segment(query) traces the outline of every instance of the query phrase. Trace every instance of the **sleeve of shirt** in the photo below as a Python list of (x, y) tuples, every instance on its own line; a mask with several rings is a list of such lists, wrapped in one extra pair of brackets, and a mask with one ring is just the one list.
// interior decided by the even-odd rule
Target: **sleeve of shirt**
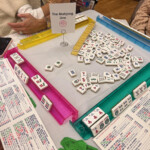
[(29, 3), (28, 0), (0, 0), (0, 10), (7, 14), (8, 15), (12, 17), (16, 17), (16, 15), (18, 11), (18, 9), (24, 5), (28, 4)]
[(131, 24), (131, 28), (132, 27), (139, 31), (143, 33), (145, 33), (146, 27), (148, 22), (149, 16), (149, 9), (148, 4), (150, 1), (150, 0), (145, 0), (141, 6), (138, 10), (136, 14), (134, 19), (133, 20)]
[(19, 14), (29, 13), (30, 14), (34, 17), (38, 19), (40, 19), (44, 17), (44, 14), (41, 8), (42, 7), (40, 7), (36, 9), (32, 9), (31, 5), (27, 4), (19, 8), (18, 13)]

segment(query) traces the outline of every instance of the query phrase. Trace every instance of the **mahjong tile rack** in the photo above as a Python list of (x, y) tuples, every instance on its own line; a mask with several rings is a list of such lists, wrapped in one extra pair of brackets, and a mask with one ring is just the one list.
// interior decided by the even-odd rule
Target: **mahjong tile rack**
[[(47, 41), (58, 37), (62, 35), (61, 33), (55, 34), (53, 34), (51, 29), (48, 29), (48, 30), (35, 34), (29, 37), (25, 38), (21, 40), (20, 39), (20, 43), (18, 43), (18, 48), (24, 50), (28, 49), (29, 48), (39, 44)], [(77, 29), (89, 24), (90, 23), (94, 21), (90, 18), (84, 15), (76, 15), (75, 20), (75, 29)]]
[(110, 19), (104, 16), (100, 17), (101, 16), (97, 16), (96, 21), (113, 31), (117, 33), (123, 37), (129, 40), (133, 43), (134, 43), (139, 46), (148, 51), (150, 51), (150, 37), (147, 36), (139, 33), (138, 31), (134, 30), (131, 28), (125, 26), (117, 22), (113, 19)]
[[(84, 140), (86, 140), (92, 137), (93, 137), (92, 131), (92, 127), (86, 125), (85, 120), (86, 117), (97, 109), (101, 109), (101, 112), (104, 112), (102, 119), (105, 115), (104, 114), (108, 115), (110, 121), (107, 120), (107, 123), (111, 121), (116, 117), (119, 115), (118, 111), (114, 112), (113, 110), (115, 107), (119, 107), (118, 104), (120, 104), (126, 100), (124, 99), (129, 100), (129, 101), (128, 105), (124, 107), (122, 111), (120, 113), (126, 109), (130, 104), (133, 101), (141, 94), (145, 91), (143, 89), (141, 93), (139, 91), (142, 86), (145, 89), (150, 86), (150, 63), (149, 63), (145, 66), (135, 74), (126, 81), (111, 93), (103, 99), (87, 112), (83, 115), (76, 121), (73, 123), (74, 122), (70, 122), (72, 126)], [(137, 94), (138, 92), (138, 96)]]
[[(68, 118), (74, 121), (78, 118), (78, 111), (68, 102), (66, 98), (57, 91), (41, 74), (30, 64), (26, 58), (21, 55), (18, 51), (18, 48), (14, 48), (10, 50), (5, 54), (5, 58), (7, 58), (14, 69), (16, 73), (20, 78), (31, 90), (37, 97), (41, 102), (41, 103), (45, 108), (47, 111), (51, 113), (53, 117), (57, 120), (57, 122), (61, 125), (68, 120)], [(41, 77), (40, 80), (35, 80), (38, 82), (35, 82), (34, 77)], [(14, 55), (16, 59), (17, 58), (19, 57), (19, 60), (15, 60), (13, 57)], [(42, 84), (38, 84), (41, 82), (42, 82)], [(43, 86), (44, 84), (44, 88)], [(46, 104), (45, 102), (46, 100)]]

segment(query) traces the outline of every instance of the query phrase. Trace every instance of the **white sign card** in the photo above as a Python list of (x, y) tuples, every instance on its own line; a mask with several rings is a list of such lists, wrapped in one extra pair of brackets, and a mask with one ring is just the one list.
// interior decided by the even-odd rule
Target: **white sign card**
[(57, 4), (50, 4), (50, 15), (51, 23), (52, 33), (67, 33), (74, 32), (75, 30), (75, 17), (76, 3), (62, 3)]

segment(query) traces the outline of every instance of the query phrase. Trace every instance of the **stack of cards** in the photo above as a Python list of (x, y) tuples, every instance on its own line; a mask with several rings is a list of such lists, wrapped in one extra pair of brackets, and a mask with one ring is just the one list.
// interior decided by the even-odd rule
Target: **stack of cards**
[(26, 84), (27, 84), (29, 80), (29, 76), (21, 69), (21, 67), (16, 64), (15, 63), (14, 70), (15, 72), (18, 77)]
[(81, 140), (77, 141), (68, 137), (66, 137), (61, 141), (61, 145), (64, 147), (62, 148), (57, 149), (60, 150), (98, 150), (98, 149), (86, 144), (83, 140)]
[(40, 90), (42, 90), (46, 88), (47, 86), (48, 88), (48, 84), (38, 75), (36, 75), (31, 78), (32, 80)]

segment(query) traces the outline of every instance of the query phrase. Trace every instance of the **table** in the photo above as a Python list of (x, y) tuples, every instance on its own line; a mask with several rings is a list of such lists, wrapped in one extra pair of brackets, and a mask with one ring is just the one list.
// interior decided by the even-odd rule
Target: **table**
[[(80, 71), (95, 72), (102, 74), (103, 71), (109, 71), (113, 68), (109, 67), (106, 68), (104, 65), (100, 65), (95, 62), (89, 65), (79, 64), (77, 62), (77, 57), (70, 54), (74, 45), (86, 27), (81, 28), (76, 30), (75, 33), (70, 33), (65, 35), (65, 38), (69, 45), (68, 47), (60, 47), (60, 42), (62, 41), (62, 37), (57, 38), (46, 42), (23, 51), (21, 49), (19, 52), (38, 70), (57, 90), (79, 111), (79, 117), (82, 115), (96, 104), (115, 89), (125, 81), (122, 80), (113, 84), (106, 84), (101, 87), (100, 91), (96, 94), (88, 91), (85, 95), (82, 95), (75, 90), (77, 89), (73, 87), (71, 81), (73, 80), (68, 74), (69, 69), (75, 69), (79, 77)], [(28, 87), (24, 85), (25, 88), (30, 95), (35, 101), (37, 105), (36, 109), (46, 128), (55, 143), (57, 148), (61, 148), (60, 141), (65, 137), (70, 137), (80, 141), (81, 138), (71, 126), (68, 122), (61, 126), (57, 123), (53, 117), (47, 112), (45, 110), (42, 106), (37, 98)], [(143, 67), (148, 61), (149, 63), (150, 53), (146, 51), (122, 37), (117, 34), (109, 29), (98, 23), (96, 23), (95, 30), (101, 30), (102, 32), (111, 33), (117, 37), (123, 39), (125, 43), (133, 45), (135, 49), (133, 52), (133, 54), (144, 57)], [(50, 64), (54, 64), (57, 59), (61, 59), (64, 65), (60, 68), (55, 68), (53, 72), (45, 72), (44, 69), (45, 65)], [(93, 10), (89, 10), (81, 13), (90, 17), (95, 20), (96, 20), (97, 15), (102, 15), (97, 12)], [(91, 138), (90, 140), (84, 141), (88, 144), (98, 148)], [(134, 70), (131, 74), (132, 75), (139, 70)], [(16, 38), (15, 36), (15, 40), (17, 40)]]

